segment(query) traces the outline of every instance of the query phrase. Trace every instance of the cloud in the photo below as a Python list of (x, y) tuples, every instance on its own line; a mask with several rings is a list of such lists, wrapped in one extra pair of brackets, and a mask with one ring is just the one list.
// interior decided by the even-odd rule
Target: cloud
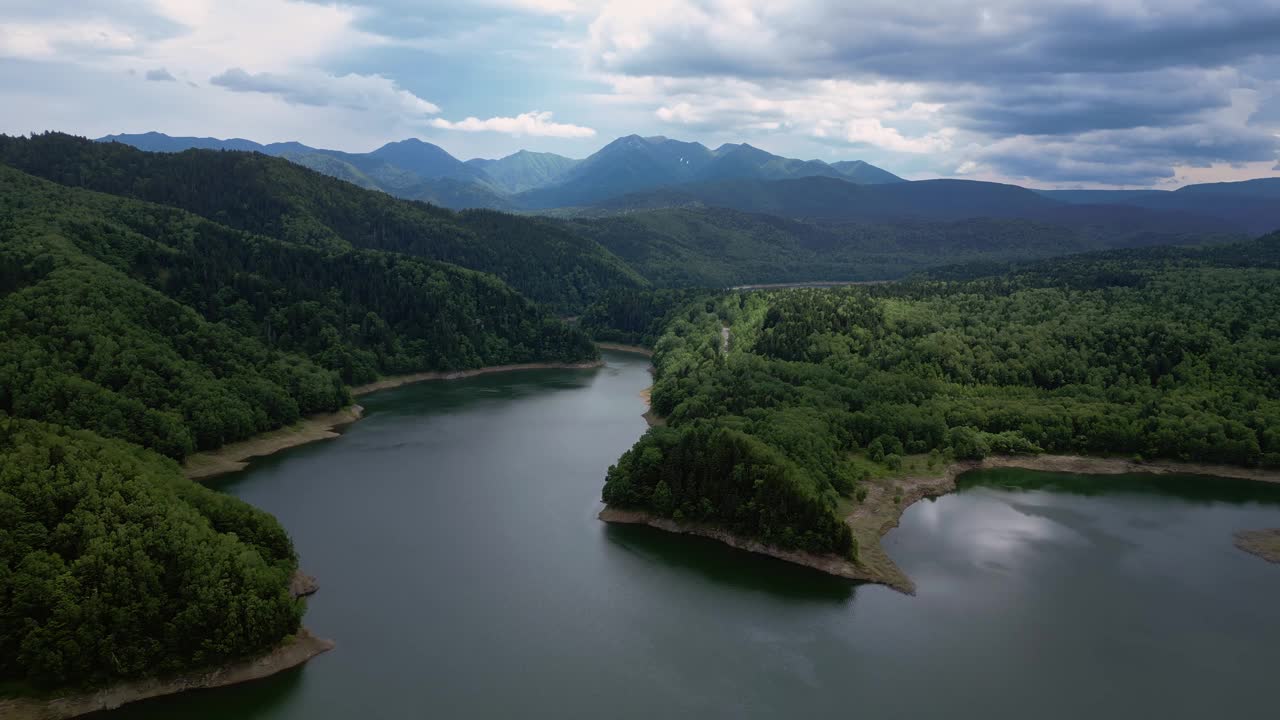
[(166, 69), (162, 67), (146, 71), (145, 79), (149, 81), (174, 82), (178, 80)]
[(23, 59), (48, 59), (90, 56), (108, 54), (127, 54), (140, 48), (140, 38), (128, 28), (108, 22), (37, 22), (27, 23), (6, 21), (0, 28), (0, 57)]
[(209, 79), (211, 84), (234, 92), (259, 93), (275, 96), (290, 104), (320, 107), (335, 106), (353, 110), (391, 112), (408, 118), (439, 113), (441, 108), (401, 88), (396, 82), (379, 75), (359, 75), (354, 73), (338, 76), (316, 71), (283, 74), (269, 73), (250, 73), (240, 68), (231, 68)]
[(934, 0), (925, 6), (892, 0), (777, 2), (769, 0), (652, 0), (642, 3), (621, 0), (608, 5), (590, 26), (592, 60), (606, 71), (637, 75), (699, 76), (708, 75), (819, 77), (854, 74), (899, 78), (972, 81), (983, 77), (1048, 73), (1132, 72), (1174, 66), (1217, 67), (1247, 56), (1277, 53), (1274, 40), (1280, 33), (1280, 5), (1271, 0), (1181, 0), (1159, 3), (1106, 0), (1003, 0), (976, 6), (967, 0)]
[(636, 78), (612, 76), (615, 102), (658, 106), (654, 113), (661, 122), (709, 132), (744, 135), (780, 133), (798, 135), (833, 145), (877, 147), (896, 152), (919, 154), (943, 151), (951, 147), (956, 130), (939, 122), (938, 112), (943, 106), (919, 101), (922, 89), (908, 84), (880, 82), (861, 83), (839, 80), (790, 80), (722, 78)]
[(566, 138), (584, 138), (596, 136), (596, 131), (588, 127), (552, 122), (552, 113), (543, 111), (532, 111), (513, 117), (494, 117), (483, 120), (471, 116), (461, 121), (453, 122), (438, 118), (431, 121), (432, 126), (441, 129), (469, 132), (494, 132), (520, 136), (536, 136)]
[(965, 167), (966, 172), (1009, 172), (1040, 179), (1126, 183), (1172, 177), (1178, 167), (1273, 160), (1280, 145), (1280, 4), (1274, 0), (1001, 0), (975, 5), (967, 0), (936, 0), (924, 6), (892, 0), (772, 2), (768, 0), (652, 0), (642, 3), (617, 1), (606, 6), (589, 26), (586, 61), (614, 87), (615, 104), (645, 98), (659, 121), (694, 128), (809, 136), (824, 142), (877, 148), (888, 152), (935, 156), (937, 169)]
[(1055, 183), (1098, 182), (1100, 177), (1116, 185), (1152, 185), (1173, 177), (1177, 166), (1210, 167), (1219, 164), (1241, 164), (1274, 155), (1278, 144), (1276, 137), (1267, 131), (1213, 124), (1196, 124), (1167, 128), (1146, 128), (1095, 131), (1072, 137), (1018, 136), (998, 141), (976, 152), (977, 164), (1009, 177), (1040, 180)]

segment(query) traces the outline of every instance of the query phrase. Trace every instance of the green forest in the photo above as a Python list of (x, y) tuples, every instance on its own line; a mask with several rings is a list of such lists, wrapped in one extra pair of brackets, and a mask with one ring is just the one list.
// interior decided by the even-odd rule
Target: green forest
[[(304, 606), (287, 591), (298, 561), (286, 532), (270, 515), (184, 479), (180, 464), (188, 456), (349, 405), (351, 386), (394, 374), (537, 362), (578, 362), (599, 357), (593, 339), (654, 347), (653, 411), (663, 419), (609, 470), (602, 495), (607, 503), (719, 526), (782, 547), (857, 557), (856, 541), (842, 517), (871, 473), (893, 473), (909, 458), (974, 458), (993, 453), (1073, 452), (1280, 466), (1280, 236), (1243, 244), (1129, 249), (1036, 261), (1059, 252), (1193, 240), (1190, 236), (1052, 229), (1018, 219), (884, 225), (810, 223), (707, 208), (683, 208), (568, 220), (477, 211), (459, 213), (370, 191), (258, 153), (201, 151), (162, 154), (52, 133), (0, 141), (0, 688), (45, 691), (199, 669), (264, 652), (297, 631)], [(732, 283), (910, 274), (904, 282), (836, 290), (725, 292)]]
[[(1280, 234), (1253, 242), (1205, 249), (1127, 250), (1048, 261), (993, 276), (840, 289), (729, 293), (694, 301), (678, 310), (655, 346), (653, 408), (666, 424), (652, 429), (608, 472), (602, 498), (611, 505), (642, 508), (676, 519), (714, 524), (783, 547), (842, 554), (855, 552), (838, 509), (857, 499), (859, 484), (871, 470), (893, 472), (910, 455), (965, 459), (1012, 453), (1082, 453), (1276, 467), (1280, 465)], [(590, 313), (626, 319), (626, 303)]]
[[(599, 356), (590, 339), (496, 277), (419, 256), (252, 232), (168, 206), (51, 183), (0, 164), (0, 416), (0, 686), (42, 689), (93, 686), (116, 680), (200, 669), (263, 652), (296, 631), (303, 607), (286, 589), (297, 562), (290, 541), (274, 519), (235, 499), (200, 487), (184, 478), (176, 460), (349, 404), (349, 387), (388, 374), (529, 362), (582, 361)], [(122, 177), (116, 169), (80, 167), (82, 185), (111, 185)], [(500, 217), (485, 226), (496, 234), (519, 221)], [(268, 201), (250, 193), (248, 205)]]
[(563, 313), (574, 313), (609, 289), (645, 285), (645, 280), (594, 241), (569, 231), (563, 223), (547, 219), (515, 216), (487, 210), (456, 212), (362, 188), (283, 160), (256, 153), (191, 150), (180, 153), (147, 153), (119, 143), (100, 143), (60, 133), (45, 133), (26, 138), (0, 135), (0, 162), (54, 182), (179, 208), (225, 226), (328, 252), (359, 249), (383, 250), (444, 262), (495, 275), (528, 298)]
[(894, 279), (935, 267), (959, 263), (1024, 261), (1115, 248), (1239, 241), (1247, 236), (1196, 229), (1173, 230), (1104, 219), (1088, 223), (1059, 223), (1026, 219), (981, 217), (943, 221), (847, 222), (802, 220), (718, 207), (695, 206), (629, 211), (614, 216), (574, 218), (571, 226), (583, 236), (593, 238), (657, 287), (729, 287), (746, 284)]
[(303, 607), (288, 591), (288, 581), (297, 564), (290, 541), (276, 519), (237, 500), (184, 480), (174, 462), (132, 445), (45, 423), (0, 416), (0, 681), (21, 680), (37, 688), (76, 686), (211, 666), (258, 652), (297, 630)]

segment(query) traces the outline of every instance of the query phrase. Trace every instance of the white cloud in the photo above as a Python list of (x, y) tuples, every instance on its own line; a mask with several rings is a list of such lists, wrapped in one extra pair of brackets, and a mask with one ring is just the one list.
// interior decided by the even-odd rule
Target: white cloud
[(37, 60), (105, 54), (123, 54), (138, 50), (140, 46), (139, 39), (129, 29), (104, 21), (95, 21), (51, 22), (6, 22), (0, 26), (0, 57)]
[(240, 68), (231, 68), (209, 79), (210, 83), (234, 92), (252, 92), (276, 96), (288, 103), (320, 107), (335, 106), (355, 110), (389, 113), (408, 118), (439, 113), (439, 107), (398, 86), (393, 80), (377, 75), (365, 75), (351, 74), (336, 76), (316, 71), (302, 71), (285, 74), (267, 73), (250, 73)]
[(908, 83), (870, 82), (861, 83), (843, 80), (798, 80), (722, 78), (686, 78), (609, 76), (615, 93), (596, 98), (605, 103), (625, 103), (658, 106), (653, 115), (664, 123), (731, 134), (782, 134), (806, 137), (837, 145), (870, 146), (893, 152), (920, 154), (944, 151), (951, 147), (957, 130), (944, 125), (943, 104), (919, 101), (923, 89)]
[(595, 136), (596, 130), (586, 127), (552, 122), (552, 113), (543, 111), (532, 111), (513, 117), (495, 117), (482, 120), (475, 117), (469, 117), (461, 121), (453, 122), (442, 119), (431, 120), (431, 126), (441, 129), (469, 132), (494, 132), (518, 136), (536, 136), (566, 138), (585, 138)]
[(960, 167), (965, 174), (1004, 173), (1051, 182), (1112, 181), (1124, 184), (1165, 181), (1191, 167), (1227, 163), (1233, 170), (1273, 163), (1280, 144), (1267, 134), (1280, 128), (1279, 44), (1280, 6), (1275, 0), (1178, 0), (1156, 4), (1141, 0), (995, 0), (977, 8), (967, 0), (933, 0), (922, 5), (892, 0), (793, 0), (618, 0), (607, 5), (590, 24), (584, 60), (613, 90), (593, 100), (608, 107), (648, 107), (651, 119), (709, 134), (771, 135), (777, 138), (812, 138), (831, 147), (850, 146), (894, 153), (900, 162), (936, 173)]

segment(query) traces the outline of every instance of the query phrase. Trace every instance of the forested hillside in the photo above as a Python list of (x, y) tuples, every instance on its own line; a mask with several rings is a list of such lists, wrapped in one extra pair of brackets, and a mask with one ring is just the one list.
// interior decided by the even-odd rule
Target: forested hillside
[(274, 518), (240, 501), (184, 480), (173, 462), (132, 445), (64, 427), (11, 418), (0, 412), (0, 686), (19, 682), (41, 688), (94, 685), (116, 680), (211, 667), (263, 651), (298, 629), (303, 607), (288, 591), (289, 578), (298, 564), (288, 537)]
[(657, 286), (729, 287), (742, 284), (893, 279), (928, 268), (963, 262), (1008, 262), (1112, 248), (1170, 244), (1197, 244), (1244, 239), (1237, 233), (1221, 232), (1190, 222), (1152, 223), (1150, 218), (1107, 217), (1096, 224), (1008, 218), (974, 218), (944, 221), (848, 222), (810, 222), (719, 207), (679, 207), (572, 220), (572, 227), (582, 235), (594, 239)]
[[(402, 255), (356, 250), (331, 253), (226, 228), (177, 210), (54, 185), (1, 167), (0, 208), (4, 210), (6, 259), (0, 315), (8, 340), (0, 354), (0, 372), (6, 379), (0, 409), (120, 436), (177, 457), (295, 421), (299, 414), (336, 408), (347, 399), (341, 383), (365, 383), (383, 374), (537, 361), (573, 361), (594, 355), (587, 338), (547, 315), (492, 277)], [(180, 418), (190, 432), (152, 443), (146, 439), (172, 424), (162, 420)], [(168, 412), (142, 427), (128, 426), (144, 417)], [(99, 406), (128, 402), (114, 414)], [(125, 423), (113, 431), (100, 424)], [(59, 416), (74, 409), (80, 418)]]
[(330, 252), (357, 249), (385, 250), (446, 262), (496, 275), (531, 299), (568, 313), (580, 309), (609, 288), (641, 285), (644, 281), (597, 244), (567, 231), (560, 223), (536, 219), (520, 219), (489, 211), (454, 212), (360, 188), (280, 159), (252, 153), (191, 150), (183, 153), (146, 153), (120, 143), (99, 143), (58, 133), (48, 133), (27, 138), (0, 136), (0, 162), (55, 182), (177, 207), (227, 226)]
[(297, 629), (301, 608), (286, 590), (296, 563), (289, 540), (273, 519), (230, 497), (201, 489), (183, 478), (173, 460), (294, 422), (307, 413), (334, 410), (350, 401), (346, 384), (369, 381), (381, 374), (540, 361), (579, 361), (597, 356), (591, 341), (490, 275), (396, 253), (292, 242), (238, 230), (171, 207), (61, 186), (0, 165), (0, 411), (0, 685), (13, 681), (45, 687), (78, 686), (205, 667), (264, 651)]
[[(668, 424), (651, 430), (609, 472), (603, 495), (610, 505), (645, 508), (663, 515), (715, 524), (779, 546), (845, 554), (851, 543), (837, 509), (857, 497), (858, 482), (870, 472), (892, 472), (907, 455), (971, 458), (993, 453), (1089, 453), (1280, 467), (1280, 234), (1254, 242), (1200, 250), (1130, 250), (1056, 260), (1006, 275), (958, 282), (929, 281), (860, 288), (723, 294), (715, 303), (696, 301), (679, 311), (656, 346), (653, 408)], [(721, 325), (730, 328), (726, 352)]]

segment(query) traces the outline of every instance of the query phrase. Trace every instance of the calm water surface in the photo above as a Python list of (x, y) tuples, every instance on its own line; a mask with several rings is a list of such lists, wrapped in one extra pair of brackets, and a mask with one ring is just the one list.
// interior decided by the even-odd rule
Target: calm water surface
[(970, 475), (959, 493), (913, 506), (886, 540), (887, 550), (916, 581), (920, 593), (912, 598), (878, 586), (860, 586), (704, 541), (640, 528), (608, 527), (595, 519), (604, 470), (642, 433), (647, 360), (613, 352), (603, 370), (530, 372), (407, 387), (364, 398), (368, 415), (340, 438), (263, 459), (218, 487), (277, 515), (294, 537), (305, 570), (320, 578), (305, 623), (339, 648), (294, 671), (255, 684), (155, 701), (105, 714), (102, 719), (283, 720), (552, 717), (1173, 718), (1280, 718), (1280, 568), (1231, 547), (1234, 530), (1280, 526), (1280, 486), (1190, 478), (1095, 478), (1010, 471)]

